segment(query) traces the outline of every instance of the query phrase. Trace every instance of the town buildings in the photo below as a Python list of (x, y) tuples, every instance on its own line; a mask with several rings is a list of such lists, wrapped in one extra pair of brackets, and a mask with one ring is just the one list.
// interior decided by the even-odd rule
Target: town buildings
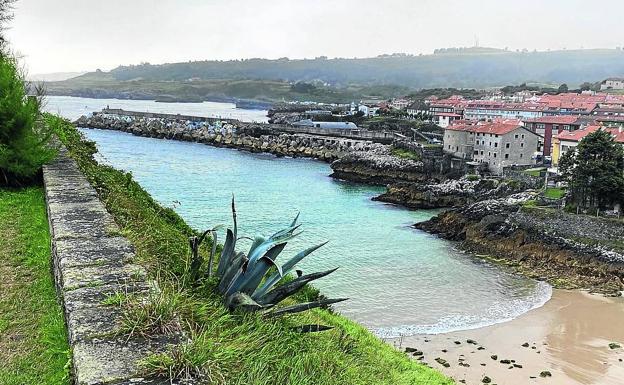
[(599, 125), (591, 125), (575, 131), (564, 131), (555, 136), (553, 140), (553, 152), (552, 161), (554, 166), (558, 165), (561, 158), (565, 153), (577, 147), (582, 139), (591, 133), (600, 130), (608, 131), (613, 137), (615, 142), (624, 146), (624, 128), (620, 127), (610, 127)]
[(601, 85), (601, 90), (606, 90), (610, 89), (619, 90), (624, 89), (624, 78), (607, 78)]
[(528, 166), (536, 163), (541, 136), (521, 125), (519, 121), (509, 120), (502, 120), (493, 122), (480, 122), (473, 124), (463, 124), (451, 125), (445, 129), (444, 140), (444, 151), (456, 157), (481, 163), (486, 164), (489, 171), (495, 174), (502, 174), (505, 168), (513, 166)]

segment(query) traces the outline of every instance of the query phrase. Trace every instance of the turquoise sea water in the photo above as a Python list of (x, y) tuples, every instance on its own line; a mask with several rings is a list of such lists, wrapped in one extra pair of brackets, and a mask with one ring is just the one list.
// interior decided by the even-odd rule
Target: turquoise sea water
[(285, 249), (285, 257), (326, 239), (331, 242), (303, 261), (301, 268), (308, 272), (340, 267), (337, 272), (315, 283), (327, 296), (351, 298), (337, 307), (343, 314), (362, 323), (381, 336), (397, 336), (401, 334), (436, 333), (482, 326), (510, 319), (541, 305), (550, 298), (551, 290), (548, 285), (511, 274), (498, 267), (478, 260), (456, 249), (454, 244), (410, 227), (413, 223), (428, 219), (435, 212), (422, 210), (412, 211), (369, 200), (381, 192), (383, 188), (340, 182), (329, 177), (331, 170), (328, 164), (308, 159), (277, 158), (267, 154), (256, 154), (198, 144), (137, 137), (124, 133), (110, 131), (83, 129), (88, 138), (96, 142), (103, 160), (118, 168), (132, 172), (137, 181), (163, 205), (172, 207), (190, 224), (198, 229), (210, 228), (218, 224), (231, 225), (230, 198), (235, 193), (241, 235), (270, 234), (288, 225), (297, 212), (301, 212), (304, 233)]

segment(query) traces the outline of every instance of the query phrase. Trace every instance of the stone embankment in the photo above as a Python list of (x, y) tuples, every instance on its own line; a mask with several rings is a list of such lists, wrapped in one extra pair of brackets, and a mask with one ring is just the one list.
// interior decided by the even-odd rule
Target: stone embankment
[(372, 199), (400, 205), (413, 209), (429, 209), (462, 206), (486, 199), (499, 198), (526, 190), (524, 185), (516, 182), (497, 179), (486, 179), (470, 180), (464, 177), (458, 180), (450, 179), (436, 184), (426, 183), (399, 182), (388, 185), (387, 192)]
[(417, 228), (439, 235), (444, 238), (459, 241), (464, 248), (475, 253), (488, 256), (510, 265), (527, 276), (546, 280), (556, 287), (565, 288), (582, 288), (610, 295), (620, 295), (624, 287), (624, 222), (620, 221), (567, 213), (561, 210), (530, 207), (524, 203), (535, 200), (537, 193), (525, 192), (504, 198), (485, 200), (464, 207), (448, 210), (427, 221), (416, 224)]
[(279, 132), (271, 129), (268, 125), (248, 123), (213, 125), (207, 122), (192, 122), (184, 120), (156, 118), (139, 118), (127, 116), (97, 113), (89, 117), (83, 116), (74, 123), (80, 127), (115, 130), (131, 133), (138, 136), (196, 142), (216, 146), (234, 148), (254, 152), (262, 152), (271, 153), (279, 156), (308, 157), (330, 162), (340, 158), (354, 151), (367, 151), (384, 147), (384, 145), (362, 140), (292, 133)]
[(73, 382), (78, 385), (121, 384), (160, 384), (160, 382), (142, 377), (138, 362), (152, 353), (165, 351), (175, 341), (170, 338), (156, 336), (150, 339), (132, 338), (117, 333), (123, 317), (118, 307), (104, 303), (111, 296), (132, 294), (140, 298), (158, 290), (155, 284), (147, 279), (145, 270), (134, 262), (135, 254), (129, 242), (119, 235), (119, 229), (74, 161), (62, 150), (57, 160), (43, 169), (44, 180), (51, 237), (55, 282), (63, 307), (72, 355)]

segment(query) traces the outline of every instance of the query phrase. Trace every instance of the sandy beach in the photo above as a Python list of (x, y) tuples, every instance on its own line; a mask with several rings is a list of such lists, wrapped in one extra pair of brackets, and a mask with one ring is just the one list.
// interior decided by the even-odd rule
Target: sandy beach
[[(624, 298), (607, 298), (578, 291), (554, 290), (552, 298), (542, 307), (533, 310), (511, 321), (478, 329), (435, 335), (418, 335), (388, 341), (401, 349), (410, 348), (423, 352), (421, 360), (451, 377), (459, 383), (480, 384), (487, 375), (491, 380), (490, 384), (507, 385), (541, 384), (562, 385), (620, 385), (624, 384), (624, 349), (608, 347), (610, 343), (617, 343), (624, 347)], [(416, 353), (415, 359), (419, 358), (420, 353)]]

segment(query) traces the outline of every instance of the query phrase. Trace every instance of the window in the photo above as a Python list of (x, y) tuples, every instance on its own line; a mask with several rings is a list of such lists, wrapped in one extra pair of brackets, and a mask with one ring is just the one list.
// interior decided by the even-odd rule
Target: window
[(498, 147), (498, 143), (496, 143), (498, 142), (494, 143), (494, 147), (497, 148)]
[(509, 154), (505, 154), (505, 159), (509, 159)]
[(448, 145), (448, 149), (450, 150), (451, 149), (451, 145)]
[(521, 138), (524, 139), (525, 137), (524, 133), (523, 135), (522, 133)]
[(520, 154), (520, 158), (523, 158), (523, 154), (521, 152)]
[(524, 143), (521, 143), (520, 146), (522, 149), (524, 147)]
[(506, 147), (505, 148), (509, 149), (510, 147), (510, 143), (506, 143)]
[(515, 139), (518, 139), (518, 134), (515, 134), (514, 138), (515, 136)]
[(494, 153), (493, 156), (495, 159), (497, 157), (497, 153)]
[(478, 155), (479, 151), (475, 150), (474, 153), (474, 155)]
[(480, 151), (482, 152), (479, 154), (483, 156), (484, 155), (484, 151)]
[(491, 152), (488, 152), (488, 157), (492, 156), (491, 155)]
[(570, 126), (568, 125), (564, 125), (563, 128), (564, 126), (564, 130), (570, 130)]

